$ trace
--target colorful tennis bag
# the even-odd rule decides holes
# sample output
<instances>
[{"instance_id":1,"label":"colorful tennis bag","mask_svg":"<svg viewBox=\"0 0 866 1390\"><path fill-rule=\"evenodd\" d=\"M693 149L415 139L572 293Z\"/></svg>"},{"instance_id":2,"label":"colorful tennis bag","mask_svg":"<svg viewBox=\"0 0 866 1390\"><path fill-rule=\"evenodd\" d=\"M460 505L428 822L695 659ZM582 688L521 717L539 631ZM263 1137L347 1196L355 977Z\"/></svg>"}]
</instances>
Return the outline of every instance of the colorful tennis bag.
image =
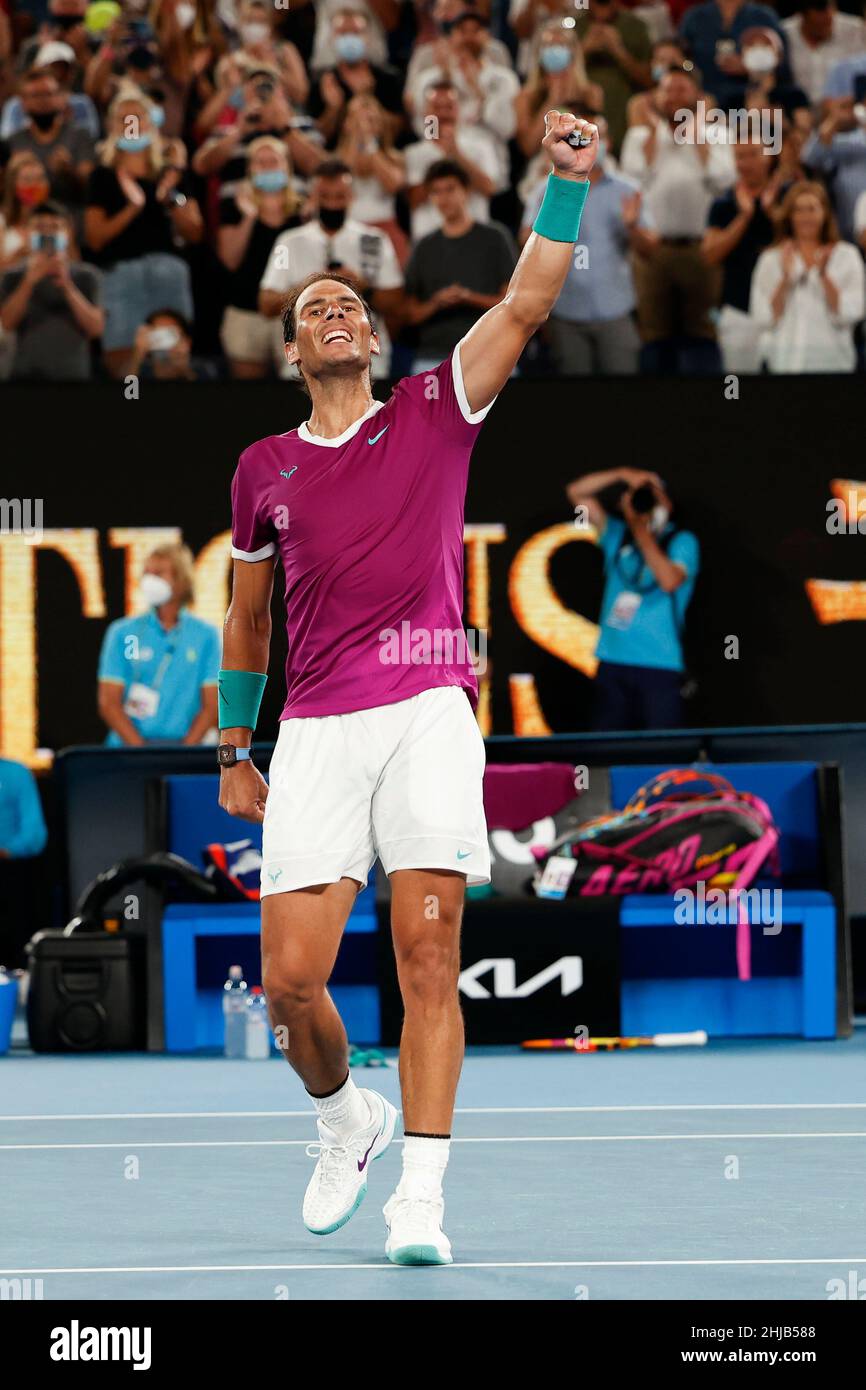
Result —
<instances>
[{"instance_id":1,"label":"colorful tennis bag","mask_svg":"<svg viewBox=\"0 0 866 1390\"><path fill-rule=\"evenodd\" d=\"M737 959L739 978L750 979L750 941L747 906L734 895L748 888L765 865L778 874L778 832L766 802L748 792L738 792L724 777L694 768L668 770L635 792L623 811L601 815L565 833L542 857L532 885L539 896L589 897L603 894L668 893L703 882L707 889L723 889L737 906ZM544 891L545 868L550 865L546 880L564 883L564 892L549 894ZM572 871L569 861L577 861Z\"/></svg>"}]
</instances>

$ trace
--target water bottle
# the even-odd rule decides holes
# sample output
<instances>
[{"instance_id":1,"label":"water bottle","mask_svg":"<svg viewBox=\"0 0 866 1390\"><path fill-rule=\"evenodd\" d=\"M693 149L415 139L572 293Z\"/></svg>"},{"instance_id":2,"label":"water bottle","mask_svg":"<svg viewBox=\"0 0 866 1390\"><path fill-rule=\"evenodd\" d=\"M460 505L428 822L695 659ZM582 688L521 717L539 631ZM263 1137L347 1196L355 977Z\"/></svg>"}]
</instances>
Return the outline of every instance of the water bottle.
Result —
<instances>
[{"instance_id":1,"label":"water bottle","mask_svg":"<svg viewBox=\"0 0 866 1390\"><path fill-rule=\"evenodd\" d=\"M243 978L243 971L241 965L232 965L229 970L229 976L225 983L222 1003L224 1020L224 1055L228 1058L242 1058L245 1054L247 1019L246 1011L247 985Z\"/></svg>"},{"instance_id":2,"label":"water bottle","mask_svg":"<svg viewBox=\"0 0 866 1390\"><path fill-rule=\"evenodd\" d=\"M271 1036L265 997L261 987L253 987L246 1000L246 1058L251 1060L269 1058L271 1054Z\"/></svg>"}]
</instances>

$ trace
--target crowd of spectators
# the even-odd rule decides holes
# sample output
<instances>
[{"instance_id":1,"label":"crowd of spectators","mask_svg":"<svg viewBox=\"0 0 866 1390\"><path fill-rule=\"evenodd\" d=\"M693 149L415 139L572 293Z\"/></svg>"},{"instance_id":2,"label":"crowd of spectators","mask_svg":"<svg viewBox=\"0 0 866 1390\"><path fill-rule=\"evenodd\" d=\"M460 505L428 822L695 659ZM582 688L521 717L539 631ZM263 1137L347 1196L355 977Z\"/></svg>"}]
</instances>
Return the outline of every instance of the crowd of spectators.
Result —
<instances>
[{"instance_id":1,"label":"crowd of spectators","mask_svg":"<svg viewBox=\"0 0 866 1390\"><path fill-rule=\"evenodd\" d=\"M0 380L143 376L179 380L286 376L279 311L290 289L312 271L330 269L355 281L373 307L383 344L374 372L385 378L440 362L485 309L500 300L540 203L548 167L539 148L547 109L567 109L598 123L602 143L571 273L549 322L529 346L519 369L526 375L657 372L850 372L862 367L866 233L866 26L858 0L778 0L776 7L744 0L341 0L0 0Z\"/></svg>"}]
</instances>

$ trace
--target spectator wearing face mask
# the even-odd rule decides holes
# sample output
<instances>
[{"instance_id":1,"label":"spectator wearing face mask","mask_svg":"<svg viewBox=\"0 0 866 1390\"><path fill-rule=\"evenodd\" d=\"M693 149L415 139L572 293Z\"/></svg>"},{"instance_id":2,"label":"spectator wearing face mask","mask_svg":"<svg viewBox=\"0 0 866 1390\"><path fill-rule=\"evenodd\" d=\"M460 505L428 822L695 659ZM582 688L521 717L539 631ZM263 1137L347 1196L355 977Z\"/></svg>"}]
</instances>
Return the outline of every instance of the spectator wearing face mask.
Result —
<instances>
[{"instance_id":1,"label":"spectator wearing face mask","mask_svg":"<svg viewBox=\"0 0 866 1390\"><path fill-rule=\"evenodd\" d=\"M125 374L137 329L155 309L170 307L191 320L193 307L188 266L177 253L176 240L195 244L202 239L204 228L201 212L185 176L185 150L180 141L164 141L152 124L149 105L142 97L119 95L109 112L108 135L88 189L85 221L87 244L104 273L104 297L107 319L102 345L108 372L117 377Z\"/></svg>"},{"instance_id":2,"label":"spectator wearing face mask","mask_svg":"<svg viewBox=\"0 0 866 1390\"><path fill-rule=\"evenodd\" d=\"M600 730L661 729L679 727L685 722L681 692L684 676L683 630L700 563L698 540L691 532L676 527L671 500L661 479L655 474L624 468L588 474L572 482L566 490L570 502L596 530L604 562L605 581L600 618L594 728Z\"/></svg>"},{"instance_id":3,"label":"spectator wearing face mask","mask_svg":"<svg viewBox=\"0 0 866 1390\"><path fill-rule=\"evenodd\" d=\"M707 265L723 267L723 279L717 333L725 372L750 374L761 371L761 328L749 313L752 278L759 256L774 241L775 229L774 218L782 186L777 160L760 140L739 142L733 151L736 174L735 186L718 197L711 206L701 249Z\"/></svg>"},{"instance_id":4,"label":"spectator wearing face mask","mask_svg":"<svg viewBox=\"0 0 866 1390\"><path fill-rule=\"evenodd\" d=\"M265 136L253 141L248 150L246 178L236 186L232 198L221 199L217 254L227 272L226 305L220 337L233 377L240 379L261 378L269 373L273 356L273 325L258 310L259 287L277 237L301 224L300 197L292 186L287 150L284 144L273 137Z\"/></svg>"},{"instance_id":5,"label":"spectator wearing face mask","mask_svg":"<svg viewBox=\"0 0 866 1390\"><path fill-rule=\"evenodd\" d=\"M766 354L769 370L774 373L851 372L857 367L853 331L866 312L866 275L858 248L840 239L826 191L821 184L804 182L791 187L782 203L776 225L776 243L758 259L752 283L751 314L766 333Z\"/></svg>"},{"instance_id":6,"label":"spectator wearing face mask","mask_svg":"<svg viewBox=\"0 0 866 1390\"><path fill-rule=\"evenodd\" d=\"M744 31L740 40L740 52L746 73L744 103L746 110L756 109L774 113L779 110L805 130L811 127L811 113L809 100L805 93L790 80L783 81L779 72L784 62L784 45L777 31L768 27L755 27Z\"/></svg>"},{"instance_id":7,"label":"spectator wearing face mask","mask_svg":"<svg viewBox=\"0 0 866 1390\"><path fill-rule=\"evenodd\" d=\"M618 153L626 130L628 101L636 92L647 89L651 84L650 62L652 49L649 33L641 20L621 6L620 0L589 0L588 10L579 11L575 31L581 46L589 80L602 88L603 106L608 123L610 145L614 153Z\"/></svg>"},{"instance_id":8,"label":"spectator wearing face mask","mask_svg":"<svg viewBox=\"0 0 866 1390\"><path fill-rule=\"evenodd\" d=\"M235 54L222 60L217 68L217 92L201 113L200 128L213 130L193 156L192 169L199 176L216 179L220 196L233 197L234 186L242 181L246 174L248 149L253 142L266 135L279 139L285 144L292 167L302 175L311 174L322 161L322 145L317 131L315 141L302 128L274 68L248 68Z\"/></svg>"},{"instance_id":9,"label":"spectator wearing face mask","mask_svg":"<svg viewBox=\"0 0 866 1390\"><path fill-rule=\"evenodd\" d=\"M288 99L302 108L307 102L310 86L303 60L295 44L280 38L275 27L278 11L262 0L242 0L238 13L238 35L240 43L237 53L256 67L273 67L279 74Z\"/></svg>"},{"instance_id":10,"label":"spectator wearing face mask","mask_svg":"<svg viewBox=\"0 0 866 1390\"><path fill-rule=\"evenodd\" d=\"M701 74L708 89L712 91L720 107L726 110L742 108L745 95L747 70L738 47L744 33L751 28L770 28L778 34L784 47L784 37L779 18L773 8L747 0L706 0L687 11L680 26L680 34ZM785 54L779 67L778 82L785 83L792 81Z\"/></svg>"},{"instance_id":11,"label":"spectator wearing face mask","mask_svg":"<svg viewBox=\"0 0 866 1390\"><path fill-rule=\"evenodd\" d=\"M169 308L151 313L137 331L128 371L144 380L194 382L214 379L218 373L213 365L192 356L192 326L182 315Z\"/></svg>"},{"instance_id":12,"label":"spectator wearing face mask","mask_svg":"<svg viewBox=\"0 0 866 1390\"><path fill-rule=\"evenodd\" d=\"M647 371L674 370L684 373L715 371L721 366L710 312L716 301L717 275L700 254L707 214L713 199L734 182L734 167L730 146L709 141L700 127L699 92L693 73L668 72L660 82L651 125L630 127L626 135L621 158L621 172L637 181L643 190L646 209L660 240L652 254L635 265L640 324L644 345L642 361ZM696 125L692 141L681 141L674 138L684 110L694 113Z\"/></svg>"},{"instance_id":13,"label":"spectator wearing face mask","mask_svg":"<svg viewBox=\"0 0 866 1390\"><path fill-rule=\"evenodd\" d=\"M32 69L21 81L21 102L27 118L27 125L9 138L6 144L10 155L25 151L37 157L43 165L50 182L50 196L72 209L81 207L85 187L94 165L95 153L92 139L86 132L72 123L59 84L51 72L44 69Z\"/></svg>"},{"instance_id":14,"label":"spectator wearing face mask","mask_svg":"<svg viewBox=\"0 0 866 1390\"><path fill-rule=\"evenodd\" d=\"M137 596L137 614L116 620L107 629L101 649L98 674L98 711L109 731L105 742L109 747L140 746L151 743L181 743L191 745L211 740L217 725L217 679L222 645L217 629L190 613L194 597L194 561L186 545L172 544L157 547L146 560Z\"/></svg>"},{"instance_id":15,"label":"spectator wearing face mask","mask_svg":"<svg viewBox=\"0 0 866 1390\"><path fill-rule=\"evenodd\" d=\"M524 78L529 74L537 57L539 31L552 25L560 25L565 9L563 0L509 0L508 24L520 41L516 65L518 73Z\"/></svg>"},{"instance_id":16,"label":"spectator wearing face mask","mask_svg":"<svg viewBox=\"0 0 866 1390\"><path fill-rule=\"evenodd\" d=\"M806 94L810 102L816 106L822 98L829 73L835 64L848 57L866 51L866 23L857 15L839 12L833 0L800 0L798 11L782 21L794 81Z\"/></svg>"},{"instance_id":17,"label":"spectator wearing face mask","mask_svg":"<svg viewBox=\"0 0 866 1390\"><path fill-rule=\"evenodd\" d=\"M75 55L69 44L52 41L39 48L34 56L33 71L46 71L55 78L64 97L65 106L70 125L83 130L94 140L100 136L100 124L95 105L89 96L72 89ZM11 96L4 105L0 117L0 138L6 138L26 128L29 120L20 96Z\"/></svg>"},{"instance_id":18,"label":"spectator wearing face mask","mask_svg":"<svg viewBox=\"0 0 866 1390\"><path fill-rule=\"evenodd\" d=\"M227 49L227 43L223 29L217 17L213 0L153 0L147 16L155 37L154 46L160 58L161 76L167 91L166 114L166 134L174 138L185 136L194 123L198 112L213 92L208 71Z\"/></svg>"},{"instance_id":19,"label":"spectator wearing face mask","mask_svg":"<svg viewBox=\"0 0 866 1390\"><path fill-rule=\"evenodd\" d=\"M339 143L349 103L354 96L373 95L389 115L393 134L397 133L403 124L402 75L392 68L373 62L370 46L370 23L365 13L349 8L338 8L332 16L334 63L323 70L311 91L308 108L329 147L333 148Z\"/></svg>"},{"instance_id":20,"label":"spectator wearing face mask","mask_svg":"<svg viewBox=\"0 0 866 1390\"><path fill-rule=\"evenodd\" d=\"M538 44L528 78L515 100L517 126L516 137L523 154L529 159L538 155L540 142L544 136L544 119L546 112L552 109L574 110L588 104L593 105L601 100L600 88L592 86L588 80L582 54L573 28L564 27L560 19L545 25L540 32ZM541 162L546 157L542 151Z\"/></svg>"},{"instance_id":21,"label":"spectator wearing face mask","mask_svg":"<svg viewBox=\"0 0 866 1390\"><path fill-rule=\"evenodd\" d=\"M0 271L19 263L27 254L29 247L27 225L34 208L50 199L50 182L43 165L37 157L28 151L22 151L11 158L5 172L5 189L0 220Z\"/></svg>"},{"instance_id":22,"label":"spectator wearing face mask","mask_svg":"<svg viewBox=\"0 0 866 1390\"><path fill-rule=\"evenodd\" d=\"M630 375L638 370L640 341L635 322L636 301L630 257L651 254L656 241L641 207L641 193L635 182L607 169L606 123L601 115L584 113L585 117L599 127L599 150L590 174L591 194L581 220L580 239L569 274L545 328L557 374L564 376L595 374ZM526 243L543 200L547 177L543 177L525 206L520 233L521 246Z\"/></svg>"},{"instance_id":23,"label":"spectator wearing face mask","mask_svg":"<svg viewBox=\"0 0 866 1390\"><path fill-rule=\"evenodd\" d=\"M353 195L353 181L350 169L337 159L322 162L312 183L312 198L316 211L315 219L277 237L260 284L259 310L274 322L274 357L281 377L295 379L295 371L286 364L280 313L292 288L314 272L329 271L352 280L375 312L380 353L372 358L372 374L375 379L387 378L391 370L391 342L388 329L396 324L402 304L402 276L392 243L384 233L349 216Z\"/></svg>"},{"instance_id":24,"label":"spectator wearing face mask","mask_svg":"<svg viewBox=\"0 0 866 1390\"><path fill-rule=\"evenodd\" d=\"M315 75L336 65L338 58L335 23L337 15L348 10L362 15L366 22L366 49L369 62L379 68L388 64L387 34L395 28L399 17L397 5L388 0L316 0L316 30L310 66Z\"/></svg>"},{"instance_id":25,"label":"spectator wearing face mask","mask_svg":"<svg viewBox=\"0 0 866 1390\"><path fill-rule=\"evenodd\" d=\"M451 82L441 79L426 89L424 128L430 134L406 147L405 154L409 204L411 209L411 233L413 244L442 226L442 217L431 198L425 176L432 165L444 159L460 164L469 178L467 209L474 222L487 223L490 219L490 199L508 185L508 166L498 145L484 129L465 123L461 117L456 88Z\"/></svg>"},{"instance_id":26,"label":"spectator wearing face mask","mask_svg":"<svg viewBox=\"0 0 866 1390\"><path fill-rule=\"evenodd\" d=\"M5 271L0 278L0 325L6 333L15 335L15 351L10 372L13 380L87 380L91 375L91 342L102 334L105 319L100 304L100 276L98 270L79 261L75 252L70 221L63 207L48 201L35 208L28 222L29 255L23 266Z\"/></svg>"}]
</instances>

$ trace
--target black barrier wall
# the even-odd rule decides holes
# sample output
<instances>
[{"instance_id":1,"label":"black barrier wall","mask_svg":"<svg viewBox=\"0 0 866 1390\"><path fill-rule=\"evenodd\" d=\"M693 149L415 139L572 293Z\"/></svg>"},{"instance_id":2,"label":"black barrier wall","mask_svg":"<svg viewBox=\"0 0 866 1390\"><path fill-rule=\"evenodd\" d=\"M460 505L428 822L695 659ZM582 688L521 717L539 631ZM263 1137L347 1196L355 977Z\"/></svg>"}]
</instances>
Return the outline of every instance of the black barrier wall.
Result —
<instances>
[{"instance_id":1,"label":"black barrier wall","mask_svg":"<svg viewBox=\"0 0 866 1390\"><path fill-rule=\"evenodd\" d=\"M563 486L582 471L622 464L659 471L702 546L702 571L689 616L687 650L699 687L689 715L692 725L715 726L855 722L863 718L862 675L866 665L866 543L851 510L846 534L829 533L827 509L835 478L847 494L861 472L862 409L858 382L837 378L741 379L737 400L721 380L511 382L490 414L476 446L467 502L467 622L488 632L489 732L571 731L588 726L592 696L583 619L596 620L601 591L601 555L574 530ZM218 619L226 584L225 533L230 525L229 486L237 456L253 439L293 428L306 416L307 401L287 385L144 385L140 400L126 400L122 386L2 387L3 496L41 501L43 536L35 556L22 557L20 535L0 534L0 733L6 754L20 755L28 699L35 705L32 744L50 748L102 739L95 703L95 665L106 624L122 614L147 528L176 528L199 556L211 617ZM261 728L272 729L281 705L284 634L279 621ZM26 611L28 566L34 565L38 593L31 621ZM31 642L39 676L30 687Z\"/></svg>"}]
</instances>

